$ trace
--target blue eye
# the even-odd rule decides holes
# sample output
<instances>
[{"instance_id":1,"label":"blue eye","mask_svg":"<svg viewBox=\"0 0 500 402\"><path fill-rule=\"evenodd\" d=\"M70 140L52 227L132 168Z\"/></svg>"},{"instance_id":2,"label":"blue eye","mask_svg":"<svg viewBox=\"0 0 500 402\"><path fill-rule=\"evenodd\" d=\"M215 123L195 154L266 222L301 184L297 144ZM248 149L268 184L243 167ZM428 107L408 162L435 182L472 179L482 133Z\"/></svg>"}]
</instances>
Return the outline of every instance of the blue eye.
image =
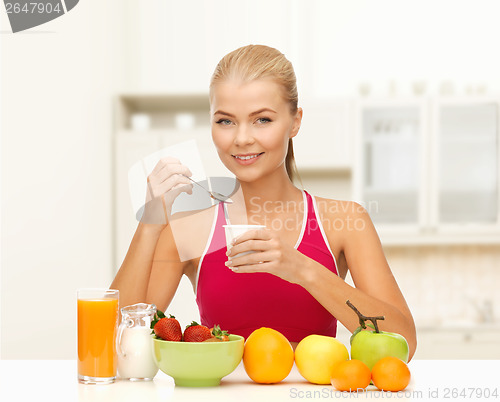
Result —
<instances>
[{"instance_id":1,"label":"blue eye","mask_svg":"<svg viewBox=\"0 0 500 402\"><path fill-rule=\"evenodd\" d=\"M230 125L232 122L230 120L226 119L221 119L217 121L216 120L216 124L226 125Z\"/></svg>"},{"instance_id":2,"label":"blue eye","mask_svg":"<svg viewBox=\"0 0 500 402\"><path fill-rule=\"evenodd\" d=\"M268 118L262 117L263 118L258 118L257 121L261 124L263 124L271 122L272 121Z\"/></svg>"}]
</instances>

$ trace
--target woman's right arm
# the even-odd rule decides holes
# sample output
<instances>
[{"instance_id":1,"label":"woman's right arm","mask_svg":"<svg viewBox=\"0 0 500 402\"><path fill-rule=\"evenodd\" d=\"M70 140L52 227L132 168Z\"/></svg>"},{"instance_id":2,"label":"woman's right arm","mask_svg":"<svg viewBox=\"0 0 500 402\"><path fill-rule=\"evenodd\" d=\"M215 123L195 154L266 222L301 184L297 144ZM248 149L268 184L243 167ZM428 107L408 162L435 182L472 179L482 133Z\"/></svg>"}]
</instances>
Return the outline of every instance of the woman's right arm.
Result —
<instances>
[{"instance_id":1,"label":"woman's right arm","mask_svg":"<svg viewBox=\"0 0 500 402\"><path fill-rule=\"evenodd\" d=\"M120 307L142 302L148 302L147 297L147 292L155 251L159 239L164 228L164 225L146 224L140 222L132 239L131 244L124 260L117 274L110 287L120 291Z\"/></svg>"},{"instance_id":2,"label":"woman's right arm","mask_svg":"<svg viewBox=\"0 0 500 402\"><path fill-rule=\"evenodd\" d=\"M138 225L125 258L117 274L110 287L120 291L120 306L125 306L141 302L154 302L159 299L157 293L148 291L152 271L159 254L163 253L166 259L174 261L177 254L168 219L173 201L182 192L191 193L192 186L186 176L191 176L191 172L175 158L168 157L159 161L148 178L148 191L143 219ZM168 264L171 271L168 275L171 280L174 294L183 272L183 264L173 262ZM145 223L144 219L150 219L160 217L162 223Z\"/></svg>"}]
</instances>

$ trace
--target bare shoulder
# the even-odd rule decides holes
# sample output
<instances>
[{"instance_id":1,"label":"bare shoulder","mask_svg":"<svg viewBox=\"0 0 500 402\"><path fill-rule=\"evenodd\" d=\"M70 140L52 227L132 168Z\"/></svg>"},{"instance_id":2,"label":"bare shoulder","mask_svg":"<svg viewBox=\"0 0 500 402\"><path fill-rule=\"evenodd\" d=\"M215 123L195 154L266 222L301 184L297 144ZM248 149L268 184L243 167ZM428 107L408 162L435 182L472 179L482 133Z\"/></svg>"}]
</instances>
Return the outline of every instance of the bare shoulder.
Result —
<instances>
[{"instance_id":1,"label":"bare shoulder","mask_svg":"<svg viewBox=\"0 0 500 402\"><path fill-rule=\"evenodd\" d=\"M320 197L315 197L318 211L326 235L330 241L334 241L337 245L342 244L342 249L347 239L353 235L361 233L373 226L368 212L365 207L355 201L331 199Z\"/></svg>"}]
</instances>

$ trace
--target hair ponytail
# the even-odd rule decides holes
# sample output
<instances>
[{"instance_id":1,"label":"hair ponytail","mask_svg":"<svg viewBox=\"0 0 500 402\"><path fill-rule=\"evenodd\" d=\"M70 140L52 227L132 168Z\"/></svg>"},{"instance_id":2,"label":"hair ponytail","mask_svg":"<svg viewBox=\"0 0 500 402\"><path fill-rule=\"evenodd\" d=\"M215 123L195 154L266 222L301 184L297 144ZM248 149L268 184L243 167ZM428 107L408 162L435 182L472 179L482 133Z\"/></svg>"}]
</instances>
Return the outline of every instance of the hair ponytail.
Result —
<instances>
[{"instance_id":1,"label":"hair ponytail","mask_svg":"<svg viewBox=\"0 0 500 402\"><path fill-rule=\"evenodd\" d=\"M293 183L295 180L299 180L301 182L300 176L299 176L294 156L293 143L291 138L290 137L288 144L288 149L285 161L286 170L289 178Z\"/></svg>"}]
</instances>

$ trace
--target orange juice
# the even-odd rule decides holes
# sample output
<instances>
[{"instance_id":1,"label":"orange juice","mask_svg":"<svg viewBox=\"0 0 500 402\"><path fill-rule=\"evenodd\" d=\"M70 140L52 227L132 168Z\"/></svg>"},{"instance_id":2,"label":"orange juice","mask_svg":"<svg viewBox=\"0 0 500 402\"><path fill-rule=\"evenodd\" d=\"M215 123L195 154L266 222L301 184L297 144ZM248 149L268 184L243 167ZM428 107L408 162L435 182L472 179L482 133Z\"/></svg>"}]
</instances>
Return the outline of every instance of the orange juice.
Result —
<instances>
[{"instance_id":1,"label":"orange juice","mask_svg":"<svg viewBox=\"0 0 500 402\"><path fill-rule=\"evenodd\" d=\"M118 315L118 298L110 298L88 299L79 297L78 302L78 371L79 377L101 378L114 379L116 375L116 369L117 363L115 349L115 337Z\"/></svg>"}]
</instances>

